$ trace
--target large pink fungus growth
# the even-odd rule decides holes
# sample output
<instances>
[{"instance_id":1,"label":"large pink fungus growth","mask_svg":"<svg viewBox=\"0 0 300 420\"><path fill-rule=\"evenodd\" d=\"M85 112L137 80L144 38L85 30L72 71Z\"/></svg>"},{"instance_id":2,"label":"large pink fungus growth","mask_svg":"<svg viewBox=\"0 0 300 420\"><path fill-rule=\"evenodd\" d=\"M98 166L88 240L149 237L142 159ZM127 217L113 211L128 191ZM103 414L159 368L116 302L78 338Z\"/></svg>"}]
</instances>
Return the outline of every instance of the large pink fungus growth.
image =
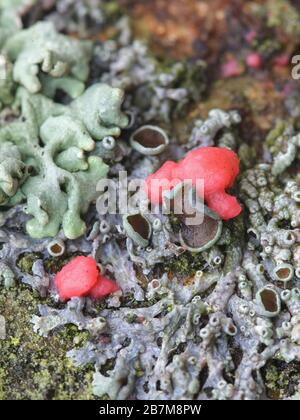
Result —
<instances>
[{"instance_id":1,"label":"large pink fungus growth","mask_svg":"<svg viewBox=\"0 0 300 420\"><path fill-rule=\"evenodd\" d=\"M216 147L204 147L192 151L187 154L184 159L177 163L170 161L165 162L159 170L146 179L146 192L151 202L159 205L162 201L162 195L163 191L173 189L175 185L184 181L190 180L197 189L197 180L203 180L204 192L202 188L198 188L197 192L205 201L208 206L220 216L224 221L236 217L241 211L241 207L236 198L225 191L232 187L239 172L239 158L234 152L226 148Z\"/></svg>"}]
</instances>

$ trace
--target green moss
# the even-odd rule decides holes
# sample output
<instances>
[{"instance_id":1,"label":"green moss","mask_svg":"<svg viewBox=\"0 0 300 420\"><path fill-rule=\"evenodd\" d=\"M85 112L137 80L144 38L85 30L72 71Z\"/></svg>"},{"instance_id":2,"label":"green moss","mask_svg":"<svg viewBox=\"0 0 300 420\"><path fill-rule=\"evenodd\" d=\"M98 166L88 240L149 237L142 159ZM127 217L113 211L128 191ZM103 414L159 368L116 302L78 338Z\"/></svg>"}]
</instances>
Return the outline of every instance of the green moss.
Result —
<instances>
[{"instance_id":1,"label":"green moss","mask_svg":"<svg viewBox=\"0 0 300 420\"><path fill-rule=\"evenodd\" d=\"M273 146L276 141L278 137L282 135L286 127L286 124L282 121L278 121L274 129L271 130L267 136L266 140L266 144L270 147Z\"/></svg>"},{"instance_id":2,"label":"green moss","mask_svg":"<svg viewBox=\"0 0 300 420\"><path fill-rule=\"evenodd\" d=\"M4 369L2 368L0 368L0 400L5 400L6 396L5 392L6 374Z\"/></svg>"},{"instance_id":3,"label":"green moss","mask_svg":"<svg viewBox=\"0 0 300 420\"><path fill-rule=\"evenodd\" d=\"M259 43L259 44L257 47L257 51L265 57L270 57L279 52L281 48L281 47L280 43L276 40L272 39L266 39Z\"/></svg>"},{"instance_id":4,"label":"green moss","mask_svg":"<svg viewBox=\"0 0 300 420\"><path fill-rule=\"evenodd\" d=\"M135 374L137 378L143 377L143 376L145 373L141 366L141 364L139 360L137 360L134 364Z\"/></svg>"},{"instance_id":5,"label":"green moss","mask_svg":"<svg viewBox=\"0 0 300 420\"><path fill-rule=\"evenodd\" d=\"M262 372L265 382L267 394L268 398L277 400L289 397L293 395L297 389L298 384L300 379L300 368L299 363L295 362L287 363L281 360L273 359L269 360Z\"/></svg>"},{"instance_id":6,"label":"green moss","mask_svg":"<svg viewBox=\"0 0 300 420\"><path fill-rule=\"evenodd\" d=\"M21 271L21 272L32 275L32 269L34 262L38 260L39 259L43 258L42 254L38 253L25 253L20 256L17 262L17 266Z\"/></svg>"},{"instance_id":7,"label":"green moss","mask_svg":"<svg viewBox=\"0 0 300 420\"><path fill-rule=\"evenodd\" d=\"M20 286L18 290L14 289L8 290L3 288L0 292L0 302L1 314L6 318L7 334L6 340L0 340L1 367L0 372L0 399L7 399L18 400L25 399L36 400L93 399L91 388L93 369L92 365L83 369L74 367L71 362L66 356L66 352L71 349L77 344L83 344L87 339L87 333L79 332L76 327L68 326L59 334L44 338L34 333L29 320L36 311L39 300L33 297L31 291L24 286Z\"/></svg>"},{"instance_id":8,"label":"green moss","mask_svg":"<svg viewBox=\"0 0 300 420\"><path fill-rule=\"evenodd\" d=\"M59 332L61 337L65 340L72 342L76 347L83 347L87 342L90 338L90 335L88 331L79 331L78 327L72 324L68 324Z\"/></svg>"},{"instance_id":9,"label":"green moss","mask_svg":"<svg viewBox=\"0 0 300 420\"><path fill-rule=\"evenodd\" d=\"M157 303L157 302L162 299L167 295L162 295L159 297L155 298L145 301L136 301L134 297L134 295L129 293L130 294L124 295L122 296L120 300L121 300L121 306L133 309L150 307ZM105 302L102 303L105 305Z\"/></svg>"},{"instance_id":10,"label":"green moss","mask_svg":"<svg viewBox=\"0 0 300 420\"><path fill-rule=\"evenodd\" d=\"M120 6L117 1L110 1L108 2L103 4L103 9L107 18L108 22L113 21L119 17L120 17L121 13L121 9Z\"/></svg>"},{"instance_id":11,"label":"green moss","mask_svg":"<svg viewBox=\"0 0 300 420\"><path fill-rule=\"evenodd\" d=\"M176 233L179 233L181 226L181 222L180 218L175 215L176 214L171 213L169 217L169 221L173 231Z\"/></svg>"},{"instance_id":12,"label":"green moss","mask_svg":"<svg viewBox=\"0 0 300 420\"><path fill-rule=\"evenodd\" d=\"M135 314L130 313L128 314L127 314L125 318L127 323L132 324L138 322L138 318L139 319L137 315Z\"/></svg>"},{"instance_id":13,"label":"green moss","mask_svg":"<svg viewBox=\"0 0 300 420\"><path fill-rule=\"evenodd\" d=\"M268 0L267 6L268 26L273 27L278 27L282 29L286 34L293 36L299 36L300 32L299 24L300 20L300 15L297 10L292 4L289 0Z\"/></svg>"},{"instance_id":14,"label":"green moss","mask_svg":"<svg viewBox=\"0 0 300 420\"><path fill-rule=\"evenodd\" d=\"M199 254L194 254L190 252L186 252L178 257L170 259L160 266L163 271L170 273L175 273L179 276L190 276L195 275L196 271L204 269L204 262L203 257Z\"/></svg>"},{"instance_id":15,"label":"green moss","mask_svg":"<svg viewBox=\"0 0 300 420\"><path fill-rule=\"evenodd\" d=\"M100 399L101 400L108 400L106 401L110 400L110 398L108 394L104 394Z\"/></svg>"},{"instance_id":16,"label":"green moss","mask_svg":"<svg viewBox=\"0 0 300 420\"><path fill-rule=\"evenodd\" d=\"M257 153L254 147L252 147L245 143L244 143L239 147L238 154L241 162L241 166L247 169L252 167L255 162L257 159Z\"/></svg>"}]
</instances>

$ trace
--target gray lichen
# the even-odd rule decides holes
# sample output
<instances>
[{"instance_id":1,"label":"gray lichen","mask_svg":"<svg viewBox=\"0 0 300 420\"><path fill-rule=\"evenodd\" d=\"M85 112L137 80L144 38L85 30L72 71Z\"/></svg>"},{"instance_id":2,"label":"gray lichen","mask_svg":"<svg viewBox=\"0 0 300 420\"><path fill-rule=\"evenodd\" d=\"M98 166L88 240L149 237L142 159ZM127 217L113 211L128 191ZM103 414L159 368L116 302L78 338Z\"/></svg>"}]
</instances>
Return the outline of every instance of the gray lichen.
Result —
<instances>
[{"instance_id":1,"label":"gray lichen","mask_svg":"<svg viewBox=\"0 0 300 420\"><path fill-rule=\"evenodd\" d=\"M116 39L103 42L95 47L93 68L94 67L93 77L96 81L100 81L125 90L127 94L126 106L136 117L136 121L142 124L155 121L169 122L173 116L180 114L190 102L199 99L205 89L205 63L201 60L192 63L186 62L176 62L162 68L155 57L151 55L146 45L139 40L134 39L127 17L123 17L117 23L118 35Z\"/></svg>"},{"instance_id":2,"label":"gray lichen","mask_svg":"<svg viewBox=\"0 0 300 420\"><path fill-rule=\"evenodd\" d=\"M289 179L284 189L280 189L281 175L275 176L272 172L272 164L258 164L256 168L246 170L241 178L240 187L245 206L249 208L249 218L245 215L225 224L223 232L213 246L200 252L199 268L184 281L176 269L167 275L155 271L162 261L162 268L175 258L180 258L188 252L177 244L179 228L169 216L161 213L146 215L153 228L151 239L146 249L127 239L127 249L121 250L118 240L125 237L121 228L116 234L111 227L106 242L96 242L101 249L100 258L103 268L112 273L122 290L122 295L109 298L97 314L106 320L106 328L100 336L100 343L89 342L83 348L71 350L69 356L77 366L95 363L93 393L100 398L124 399L128 398L149 399L266 399L266 390L260 369L279 353L287 363L300 360L300 336L299 327L300 295L294 268L298 261L298 207L297 184ZM235 354L240 354L240 364L235 368ZM85 310L94 312L87 301ZM113 360L113 365L103 372L104 368ZM113 226L117 222L112 218L109 225ZM244 227L244 216L247 221Z\"/></svg>"},{"instance_id":3,"label":"gray lichen","mask_svg":"<svg viewBox=\"0 0 300 420\"><path fill-rule=\"evenodd\" d=\"M253 164L254 149L240 139L235 130L241 119L236 111L211 110L206 120L195 119L188 142L181 146L172 130L173 120L203 92L203 63L174 63L162 66L150 53L142 42L134 40L127 19L118 20L116 39L97 42L91 63L91 43L72 39L53 28L89 35L86 18L105 26L109 8L95 9L93 0L57 0L56 9L48 14L46 20L23 30L19 17L27 1L17 1L14 7L0 0L0 22L7 21L0 29L0 46L6 72L5 84L0 77L0 104L4 109L0 116L0 285L1 291L0 340L1 354L14 369L20 355L22 369L29 363L24 354L36 359L34 365L40 371L40 344L56 343L60 358L69 357L66 364L55 361L54 370L79 388L81 384L80 372L93 368L93 375L83 376L92 390L86 393L88 397L116 399L190 400L215 399L247 400L267 398L275 360L290 366L300 363L300 222L299 133L287 123L280 132L269 135L260 162ZM129 179L144 178L158 168L166 156L136 153L130 138L136 130L153 121L170 132L170 147L163 150L173 159L181 158L185 151L202 146L223 146L238 151L241 161L241 173L235 191L244 204L244 213L234 220L223 223L205 207L205 224L187 228L184 215L165 214L160 207L152 214L146 214L147 205L140 196L137 224L118 214L98 214L94 206L88 206L97 199L96 183L109 172L110 179L116 181L120 172L127 170ZM67 303L60 302L53 280L55 275L73 256L90 254L97 260L101 273L115 279L121 290L99 302L84 298L73 298ZM37 372L26 396L48 398L47 385L51 380L51 365L44 376ZM26 334L36 345L18 352L23 333L14 319L19 310L29 327ZM65 95L61 101L54 94L62 87L73 100L68 104ZM299 399L299 387L294 387L288 398ZM29 44L34 34L39 48L33 51ZM71 342L59 339L68 335L72 329ZM121 110L124 94L120 87L126 91L124 106L126 114ZM64 370L70 371L74 381L63 375ZM91 69L90 87L84 86ZM18 348L12 352L8 339ZM15 328L19 336L10 336ZM0 396L2 372L0 367Z\"/></svg>"},{"instance_id":4,"label":"gray lichen","mask_svg":"<svg viewBox=\"0 0 300 420\"><path fill-rule=\"evenodd\" d=\"M241 123L241 118L238 112L234 111L226 112L222 110L218 109L210 110L207 120L201 120L199 119L194 122L194 126L189 140L187 144L188 148L196 148L200 146L213 146L216 135L219 131L226 128L228 129L237 124ZM221 147L223 145L217 144Z\"/></svg>"}]
</instances>

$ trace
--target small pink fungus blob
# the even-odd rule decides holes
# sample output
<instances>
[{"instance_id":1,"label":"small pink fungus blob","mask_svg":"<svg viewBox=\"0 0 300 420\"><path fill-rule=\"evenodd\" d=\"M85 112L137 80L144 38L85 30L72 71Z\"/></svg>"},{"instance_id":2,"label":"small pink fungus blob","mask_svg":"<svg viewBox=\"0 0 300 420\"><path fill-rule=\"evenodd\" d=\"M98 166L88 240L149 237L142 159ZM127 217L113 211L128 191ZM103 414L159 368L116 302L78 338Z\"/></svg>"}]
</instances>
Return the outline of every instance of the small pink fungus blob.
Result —
<instances>
[{"instance_id":1,"label":"small pink fungus blob","mask_svg":"<svg viewBox=\"0 0 300 420\"><path fill-rule=\"evenodd\" d=\"M243 66L235 59L237 58L233 58L223 64L221 68L221 76L226 79L229 78L240 76L242 73L243 75L244 70Z\"/></svg>"},{"instance_id":2,"label":"small pink fungus blob","mask_svg":"<svg viewBox=\"0 0 300 420\"><path fill-rule=\"evenodd\" d=\"M60 299L63 300L67 300L76 297L90 296L95 299L100 299L120 289L119 288L116 283L100 275L97 264L93 257L78 256L63 267L61 271L57 273L54 281L59 293Z\"/></svg>"},{"instance_id":3,"label":"small pink fungus blob","mask_svg":"<svg viewBox=\"0 0 300 420\"><path fill-rule=\"evenodd\" d=\"M253 53L249 53L246 58L246 62L249 67L256 69L260 69L262 66L262 60L261 55L255 52L251 52Z\"/></svg>"},{"instance_id":4,"label":"small pink fungus blob","mask_svg":"<svg viewBox=\"0 0 300 420\"><path fill-rule=\"evenodd\" d=\"M119 286L113 281L101 275L99 275L96 285L90 290L89 295L91 298L96 299L96 300L101 299L119 290L120 290Z\"/></svg>"}]
</instances>

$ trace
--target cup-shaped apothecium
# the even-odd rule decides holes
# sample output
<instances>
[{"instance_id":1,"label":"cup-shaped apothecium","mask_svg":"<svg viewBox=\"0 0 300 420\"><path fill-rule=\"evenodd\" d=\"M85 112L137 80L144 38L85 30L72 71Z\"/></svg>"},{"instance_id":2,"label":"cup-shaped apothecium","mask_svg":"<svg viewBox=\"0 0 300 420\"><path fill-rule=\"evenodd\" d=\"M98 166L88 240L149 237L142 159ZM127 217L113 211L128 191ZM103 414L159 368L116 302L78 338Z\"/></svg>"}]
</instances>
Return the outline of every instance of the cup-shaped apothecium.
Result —
<instances>
[{"instance_id":1,"label":"cup-shaped apothecium","mask_svg":"<svg viewBox=\"0 0 300 420\"><path fill-rule=\"evenodd\" d=\"M130 137L130 143L133 148L140 153L144 155L149 155L153 156L161 153L165 150L169 143L169 139L167 135L164 130L157 126L149 125L145 125L136 130Z\"/></svg>"}]
</instances>

